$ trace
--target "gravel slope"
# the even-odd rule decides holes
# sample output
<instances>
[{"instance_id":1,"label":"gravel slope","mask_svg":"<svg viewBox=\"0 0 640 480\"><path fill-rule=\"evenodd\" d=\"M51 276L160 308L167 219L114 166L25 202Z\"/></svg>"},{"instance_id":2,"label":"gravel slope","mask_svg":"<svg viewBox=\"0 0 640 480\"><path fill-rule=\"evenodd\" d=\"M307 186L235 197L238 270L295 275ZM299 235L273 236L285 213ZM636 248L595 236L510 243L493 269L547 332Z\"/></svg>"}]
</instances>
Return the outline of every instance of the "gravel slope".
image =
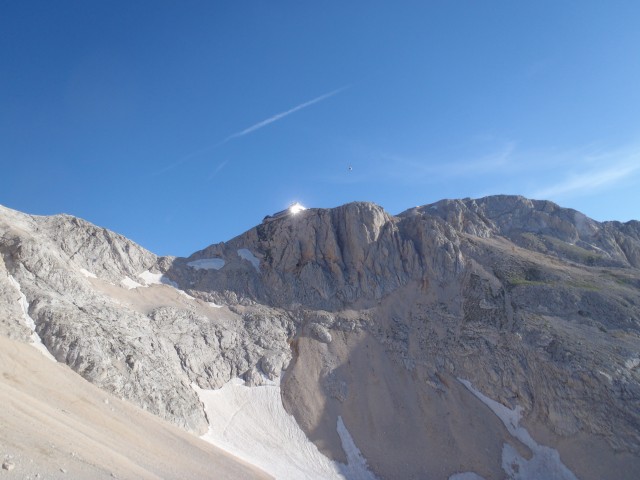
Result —
<instances>
[{"instance_id":1,"label":"gravel slope","mask_svg":"<svg viewBox=\"0 0 640 480\"><path fill-rule=\"evenodd\" d=\"M108 479L206 479L258 479L271 477L257 469L170 424L99 389L83 379L63 364L52 362L31 346L0 337L0 450L0 458L10 470L3 468L0 472L0 477L62 479L77 478Z\"/></svg>"}]
</instances>

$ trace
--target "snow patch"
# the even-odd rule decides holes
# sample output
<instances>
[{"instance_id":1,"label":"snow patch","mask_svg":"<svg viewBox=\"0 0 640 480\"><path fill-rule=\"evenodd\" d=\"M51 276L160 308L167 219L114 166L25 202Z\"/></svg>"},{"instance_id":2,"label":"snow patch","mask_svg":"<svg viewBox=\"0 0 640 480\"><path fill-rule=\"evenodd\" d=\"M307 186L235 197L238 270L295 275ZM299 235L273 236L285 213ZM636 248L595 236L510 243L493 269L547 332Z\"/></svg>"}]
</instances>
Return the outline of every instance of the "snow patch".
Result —
<instances>
[{"instance_id":1,"label":"snow patch","mask_svg":"<svg viewBox=\"0 0 640 480\"><path fill-rule=\"evenodd\" d=\"M213 302L206 302L208 305L214 308L222 308L223 306L224 305L219 305Z\"/></svg>"},{"instance_id":2,"label":"snow patch","mask_svg":"<svg viewBox=\"0 0 640 480\"><path fill-rule=\"evenodd\" d=\"M157 284L161 285L163 284L171 286L175 288L179 288L177 284L169 279L161 273L152 273L147 270L137 275L145 282L146 286Z\"/></svg>"},{"instance_id":3,"label":"snow patch","mask_svg":"<svg viewBox=\"0 0 640 480\"><path fill-rule=\"evenodd\" d=\"M251 387L244 386L243 381L239 379L233 379L218 390L205 390L193 385L194 389L203 403L210 423L208 431L201 438L258 467L279 479L337 479L344 478L339 471L341 467L320 453L315 445L309 441L292 416L285 411L281 401L279 384Z\"/></svg>"},{"instance_id":4,"label":"snow patch","mask_svg":"<svg viewBox=\"0 0 640 480\"><path fill-rule=\"evenodd\" d=\"M258 272L260 271L259 266L260 263L259 259L249 250L244 248L242 249L238 249L237 252L238 256L239 256L243 259L249 261Z\"/></svg>"},{"instance_id":5,"label":"snow patch","mask_svg":"<svg viewBox=\"0 0 640 480\"><path fill-rule=\"evenodd\" d=\"M628 370L632 370L640 365L640 358L635 357L637 358L630 358L625 361L625 366Z\"/></svg>"},{"instance_id":6,"label":"snow patch","mask_svg":"<svg viewBox=\"0 0 640 480\"><path fill-rule=\"evenodd\" d=\"M359 480L376 480L377 477L370 472L366 460L357 447L343 421L342 417L338 415L337 426L337 431L341 441L342 447L346 455L348 464L340 468L348 479Z\"/></svg>"},{"instance_id":7,"label":"snow patch","mask_svg":"<svg viewBox=\"0 0 640 480\"><path fill-rule=\"evenodd\" d=\"M178 294L190 300L196 300L196 298L190 295L183 290L181 289L176 288Z\"/></svg>"},{"instance_id":8,"label":"snow patch","mask_svg":"<svg viewBox=\"0 0 640 480\"><path fill-rule=\"evenodd\" d=\"M503 422L509 433L530 448L533 454L529 461L519 455L516 449L507 443L503 444L502 459L502 467L510 480L537 480L543 478L551 478L559 480L577 480L576 476L561 462L559 454L556 450L539 444L533 439L525 428L520 426L519 422L522 415L522 407L518 406L513 410L486 396L472 386L468 380L457 378L466 388L491 409L494 414Z\"/></svg>"},{"instance_id":9,"label":"snow patch","mask_svg":"<svg viewBox=\"0 0 640 480\"><path fill-rule=\"evenodd\" d=\"M610 383L614 380L613 379L611 375L607 373L602 370L598 370L598 372L606 378L607 378Z\"/></svg>"},{"instance_id":10,"label":"snow patch","mask_svg":"<svg viewBox=\"0 0 640 480\"><path fill-rule=\"evenodd\" d=\"M127 277L123 278L121 281L122 285L129 289L142 288L148 287L152 285L167 285L176 289L180 295L193 300L194 298L179 288L177 283L169 279L161 273L152 273L147 270L137 275L144 283L144 285L137 282Z\"/></svg>"},{"instance_id":11,"label":"snow patch","mask_svg":"<svg viewBox=\"0 0 640 480\"><path fill-rule=\"evenodd\" d=\"M121 284L130 290L137 288L142 287L144 286L136 282L128 277L126 277L121 280Z\"/></svg>"},{"instance_id":12,"label":"snow patch","mask_svg":"<svg viewBox=\"0 0 640 480\"><path fill-rule=\"evenodd\" d=\"M188 266L198 270L204 269L205 270L213 269L218 270L222 268L225 264L225 261L221 258L209 258L205 259L201 259L192 261L187 263Z\"/></svg>"},{"instance_id":13,"label":"snow patch","mask_svg":"<svg viewBox=\"0 0 640 480\"><path fill-rule=\"evenodd\" d=\"M80 273L82 273L85 277L90 278L97 278L97 276L93 273L83 268L80 268Z\"/></svg>"},{"instance_id":14,"label":"snow patch","mask_svg":"<svg viewBox=\"0 0 640 480\"><path fill-rule=\"evenodd\" d=\"M518 406L513 410L486 396L479 391L475 389L469 381L459 378L458 380L469 390L486 405L490 408L495 415L501 420L511 435L515 437L530 448L537 444L530 436L526 429L519 426L519 422L522 415L522 407Z\"/></svg>"},{"instance_id":15,"label":"snow patch","mask_svg":"<svg viewBox=\"0 0 640 480\"><path fill-rule=\"evenodd\" d=\"M30 344L43 354L47 358L55 362L56 360L43 344L42 340L36 331L36 326L35 322L28 312L29 304L24 293L22 291L19 282L12 276L8 274L8 281L12 284L19 294L19 301L23 314L23 319L25 323L32 331L30 339L31 340Z\"/></svg>"}]
</instances>

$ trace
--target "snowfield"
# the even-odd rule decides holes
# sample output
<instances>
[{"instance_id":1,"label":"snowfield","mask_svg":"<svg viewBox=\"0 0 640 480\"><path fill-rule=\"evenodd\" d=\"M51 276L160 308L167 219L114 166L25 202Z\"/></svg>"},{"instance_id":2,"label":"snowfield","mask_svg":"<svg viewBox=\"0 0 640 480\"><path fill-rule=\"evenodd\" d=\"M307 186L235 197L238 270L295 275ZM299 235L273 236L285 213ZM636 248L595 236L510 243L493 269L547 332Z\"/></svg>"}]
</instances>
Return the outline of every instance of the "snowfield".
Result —
<instances>
[{"instance_id":1,"label":"snowfield","mask_svg":"<svg viewBox=\"0 0 640 480\"><path fill-rule=\"evenodd\" d=\"M259 267L260 263L259 259L249 250L245 248L241 249L238 249L237 252L238 256L245 260L249 261L258 272L261 271Z\"/></svg>"},{"instance_id":2,"label":"snowfield","mask_svg":"<svg viewBox=\"0 0 640 480\"><path fill-rule=\"evenodd\" d=\"M200 438L262 469L279 480L323 479L357 479L368 480L376 478L366 469L366 462L353 442L341 419L338 420L338 431L343 443L349 462L347 466L332 461L320 453L315 445L309 441L292 416L285 411L281 401L279 383L248 388L241 379L234 379L218 390L205 390L193 385L205 407L210 424L208 432Z\"/></svg>"},{"instance_id":3,"label":"snowfield","mask_svg":"<svg viewBox=\"0 0 640 480\"><path fill-rule=\"evenodd\" d=\"M368 469L367 461L357 447L343 421L342 417L338 415L337 426L337 431L340 438L343 449L346 453L348 465L340 467L344 473L346 478L350 480L376 480L376 477Z\"/></svg>"},{"instance_id":4,"label":"snowfield","mask_svg":"<svg viewBox=\"0 0 640 480\"><path fill-rule=\"evenodd\" d=\"M137 275L142 279L147 286L155 284L163 284L171 286L178 289L178 285L160 273L152 273L147 270Z\"/></svg>"},{"instance_id":5,"label":"snowfield","mask_svg":"<svg viewBox=\"0 0 640 480\"><path fill-rule=\"evenodd\" d=\"M519 455L516 449L508 444L504 444L502 454L502 467L507 474L507 478L511 480L536 480L543 479L566 480L578 480L576 476L561 462L559 454L556 450L539 444L533 439L525 428L520 426L519 422L522 415L522 407L517 406L513 410L486 396L479 391L467 380L457 378L461 383L489 408L502 422L510 434L531 449L533 455L529 461ZM454 475L448 480L460 480L466 478Z\"/></svg>"},{"instance_id":6,"label":"snowfield","mask_svg":"<svg viewBox=\"0 0 640 480\"><path fill-rule=\"evenodd\" d=\"M128 277L126 277L121 280L121 284L130 290L133 289L142 287L144 286L136 282Z\"/></svg>"},{"instance_id":7,"label":"snowfield","mask_svg":"<svg viewBox=\"0 0 640 480\"><path fill-rule=\"evenodd\" d=\"M193 268L197 270L202 270L200 269L209 270L211 269L218 270L225 266L225 261L221 258L210 258L206 259L201 259L192 261L187 263L188 266Z\"/></svg>"},{"instance_id":8,"label":"snowfield","mask_svg":"<svg viewBox=\"0 0 640 480\"><path fill-rule=\"evenodd\" d=\"M32 331L30 344L34 347L50 360L56 363L56 360L50 352L49 352L36 331L36 325L34 321L30 316L28 312L29 304L24 294L18 281L12 276L8 275L9 282L15 287L19 295L19 301L23 314L23 319L25 323Z\"/></svg>"}]
</instances>

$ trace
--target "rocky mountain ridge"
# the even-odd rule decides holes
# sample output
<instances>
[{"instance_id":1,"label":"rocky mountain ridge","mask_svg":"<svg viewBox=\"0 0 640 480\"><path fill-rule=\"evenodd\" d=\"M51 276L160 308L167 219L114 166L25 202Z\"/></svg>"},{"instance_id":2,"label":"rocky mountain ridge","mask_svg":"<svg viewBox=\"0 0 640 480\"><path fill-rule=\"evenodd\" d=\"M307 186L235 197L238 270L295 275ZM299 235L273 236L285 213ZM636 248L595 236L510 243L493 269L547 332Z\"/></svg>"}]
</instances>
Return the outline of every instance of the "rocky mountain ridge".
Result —
<instances>
[{"instance_id":1,"label":"rocky mountain ridge","mask_svg":"<svg viewBox=\"0 0 640 480\"><path fill-rule=\"evenodd\" d=\"M598 468L619 468L620 476L640 462L640 222L597 222L580 213L548 202L506 195L480 199L444 200L392 216L373 203L352 203L333 209L311 209L263 223L228 242L213 245L186 258L158 257L116 234L69 216L35 217L0 208L0 327L3 335L27 340L30 332L24 325L12 277L25 297L38 334L51 353L90 381L190 430L204 432L208 421L191 383L203 388L218 388L236 376L255 386L282 375L282 403L323 453L341 462L345 459L336 431L336 421L342 418L375 473L382 478L431 476L444 479L456 472L473 471L488 479L504 476L502 444L512 444L524 452L528 448L510 437L500 423L479 421L480 408L456 379L465 379L508 408L523 408L525 425L557 450L578 478L598 478ZM481 453L476 443L462 439L465 421L470 439L493 432L483 443L491 454ZM597 467L583 459L598 453Z\"/></svg>"},{"instance_id":2,"label":"rocky mountain ridge","mask_svg":"<svg viewBox=\"0 0 640 480\"><path fill-rule=\"evenodd\" d=\"M374 204L352 203L330 210L310 209L276 222L263 223L227 243L213 245L185 259L175 259L168 275L178 281L193 271L183 267L190 261L205 258L235 258L238 247L251 246L261 262L261 272L255 271L244 261L220 270L200 271L192 287L206 292L231 290L259 301L284 306L297 302L316 308L340 308L361 300L378 300L411 280L427 279L464 269L464 260L459 251L461 239L465 236L484 238L504 238L523 248L586 266L640 267L640 222L597 222L574 210L561 208L549 201L532 201L522 197L496 196L478 200L445 200L429 205L408 210L395 217Z\"/></svg>"}]
</instances>

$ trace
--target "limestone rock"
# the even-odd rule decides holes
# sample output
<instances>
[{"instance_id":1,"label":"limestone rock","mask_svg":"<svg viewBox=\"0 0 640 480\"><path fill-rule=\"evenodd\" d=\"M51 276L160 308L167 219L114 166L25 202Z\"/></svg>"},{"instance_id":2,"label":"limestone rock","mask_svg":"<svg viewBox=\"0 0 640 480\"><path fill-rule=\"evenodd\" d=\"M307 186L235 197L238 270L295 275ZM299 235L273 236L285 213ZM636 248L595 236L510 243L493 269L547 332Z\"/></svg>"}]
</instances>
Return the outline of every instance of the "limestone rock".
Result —
<instances>
[{"instance_id":1,"label":"limestone rock","mask_svg":"<svg viewBox=\"0 0 640 480\"><path fill-rule=\"evenodd\" d=\"M331 334L327 328L320 324L314 323L309 326L309 331L312 337L321 342L326 344L331 343L332 339Z\"/></svg>"},{"instance_id":2,"label":"limestone rock","mask_svg":"<svg viewBox=\"0 0 640 480\"><path fill-rule=\"evenodd\" d=\"M314 442L335 459L343 459L335 422L341 417L376 473L385 478L401 473L408 478L428 469L435 476L455 473L461 464L477 467L487 478L501 475L500 457L505 427L479 416L483 410L456 378L463 378L508 408L523 407L524 421L557 446L583 479L596 478L597 461L581 465L574 452L600 446L601 465L625 465L625 472L640 466L640 222L595 222L579 212L552 203L513 196L495 196L479 199L445 200L391 216L377 205L359 202L332 209L311 209L263 223L227 242L212 245L186 258L158 257L116 234L69 216L35 217L0 207L0 334L28 342L30 331L24 324L19 296L9 277L19 284L38 334L49 351L88 380L190 430L201 432L207 427L204 411L191 385L216 389L236 376L255 386L283 377L282 400ZM434 447L428 456L414 448L433 441L434 424L440 426L442 450ZM476 452L473 439L483 431L493 432L486 444L491 455ZM473 423L473 434L457 429L467 421Z\"/></svg>"}]
</instances>

